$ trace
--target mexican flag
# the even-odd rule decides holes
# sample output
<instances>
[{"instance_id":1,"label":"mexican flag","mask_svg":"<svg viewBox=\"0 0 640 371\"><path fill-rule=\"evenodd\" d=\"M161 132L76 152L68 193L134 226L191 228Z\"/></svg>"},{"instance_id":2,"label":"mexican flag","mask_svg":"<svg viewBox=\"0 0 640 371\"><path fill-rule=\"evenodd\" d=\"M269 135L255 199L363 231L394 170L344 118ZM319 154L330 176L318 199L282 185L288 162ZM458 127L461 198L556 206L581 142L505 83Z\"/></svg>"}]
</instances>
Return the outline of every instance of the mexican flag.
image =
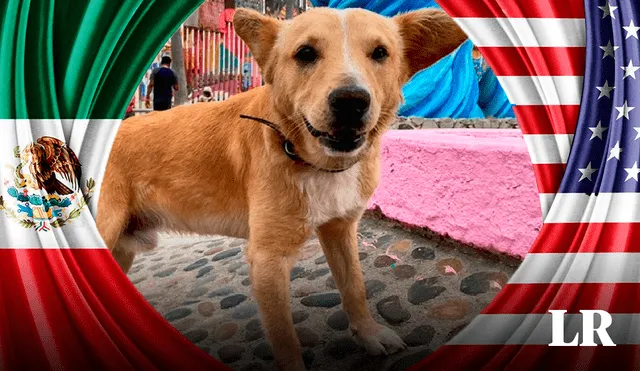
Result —
<instances>
[{"instance_id":1,"label":"mexican flag","mask_svg":"<svg viewBox=\"0 0 640 371\"><path fill-rule=\"evenodd\" d=\"M101 182L111 146L128 103L147 67L164 44L185 18L198 8L202 0L30 0L3 0L0 4L0 232L0 369L63 370L178 370L227 369L186 340L149 305L112 258L97 230L95 222Z\"/></svg>"}]
</instances>

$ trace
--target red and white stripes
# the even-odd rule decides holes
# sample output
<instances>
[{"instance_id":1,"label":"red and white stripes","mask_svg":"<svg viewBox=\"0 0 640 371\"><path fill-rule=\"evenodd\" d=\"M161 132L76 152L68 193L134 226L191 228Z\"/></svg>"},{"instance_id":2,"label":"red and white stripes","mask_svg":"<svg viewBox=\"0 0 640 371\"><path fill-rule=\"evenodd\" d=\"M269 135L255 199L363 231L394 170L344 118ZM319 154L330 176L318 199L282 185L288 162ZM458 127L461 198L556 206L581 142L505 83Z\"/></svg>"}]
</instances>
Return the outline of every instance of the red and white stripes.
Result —
<instances>
[{"instance_id":1,"label":"red and white stripes","mask_svg":"<svg viewBox=\"0 0 640 371\"><path fill-rule=\"evenodd\" d=\"M635 223L640 221L640 196L636 194L558 194L573 141L580 110L586 58L586 31L584 2L580 0L517 1L511 0L440 0L439 4L464 29L492 67L514 108L525 138L537 180L544 222L540 235L516 273L488 306L462 332L413 369L463 370L468 369L498 370L569 369L610 366L613 350L598 348L551 348L551 315L548 311L554 309L567 310L566 333L577 333L581 324L579 310L597 309L609 311L615 319L609 332L619 346L616 353L625 356L617 360L637 367L639 336L629 335L628 328L638 327L640 304L624 298L636 297L640 292L640 244L629 243L630 239L640 237L640 230Z\"/></svg>"},{"instance_id":2,"label":"red and white stripes","mask_svg":"<svg viewBox=\"0 0 640 371\"><path fill-rule=\"evenodd\" d=\"M534 168L541 199L543 215L547 214L562 179L578 116L583 82L586 40L583 1L566 1L554 0L537 2L487 1L442 0L441 4L466 32L490 64L512 104L517 105L514 109L522 128Z\"/></svg>"}]
</instances>

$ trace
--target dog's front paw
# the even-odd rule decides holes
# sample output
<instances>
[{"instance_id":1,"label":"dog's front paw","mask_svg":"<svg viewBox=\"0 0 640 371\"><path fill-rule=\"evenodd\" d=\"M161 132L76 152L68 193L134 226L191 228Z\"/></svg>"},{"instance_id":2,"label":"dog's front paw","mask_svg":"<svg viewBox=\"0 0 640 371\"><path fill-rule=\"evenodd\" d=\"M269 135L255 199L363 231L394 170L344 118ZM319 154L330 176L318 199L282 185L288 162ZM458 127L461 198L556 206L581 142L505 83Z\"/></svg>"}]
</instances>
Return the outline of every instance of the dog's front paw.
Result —
<instances>
[{"instance_id":1,"label":"dog's front paw","mask_svg":"<svg viewBox=\"0 0 640 371\"><path fill-rule=\"evenodd\" d=\"M378 324L374 322L372 325L366 326L369 328L363 328L353 329L357 343L364 347L368 354L373 355L388 355L393 354L406 348L407 347L403 340L392 330L384 326Z\"/></svg>"}]
</instances>

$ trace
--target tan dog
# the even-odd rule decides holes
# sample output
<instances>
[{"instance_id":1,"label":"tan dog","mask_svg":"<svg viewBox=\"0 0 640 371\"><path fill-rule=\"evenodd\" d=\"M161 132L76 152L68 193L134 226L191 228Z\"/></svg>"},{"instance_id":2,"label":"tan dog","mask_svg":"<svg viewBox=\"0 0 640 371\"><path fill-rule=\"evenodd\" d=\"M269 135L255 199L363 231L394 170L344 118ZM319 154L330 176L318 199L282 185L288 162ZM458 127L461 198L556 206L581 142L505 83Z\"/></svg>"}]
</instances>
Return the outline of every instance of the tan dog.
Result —
<instances>
[{"instance_id":1,"label":"tan dog","mask_svg":"<svg viewBox=\"0 0 640 371\"><path fill-rule=\"evenodd\" d=\"M290 311L289 276L301 246L315 231L320 241L337 286L353 332L370 354L389 354L406 346L397 334L374 321L367 305L357 246L357 225L378 182L381 136L394 117L402 98L401 87L412 75L450 53L467 37L443 11L423 10L388 18L360 9L338 11L317 7L289 21L279 21L245 9L237 9L234 20L237 33L246 41L262 69L266 85L218 103L195 104L124 120L112 147L99 202L98 229L125 273L131 267L136 251L155 248L158 229L247 238L251 283L280 370L301 370L305 368Z\"/></svg>"}]
</instances>

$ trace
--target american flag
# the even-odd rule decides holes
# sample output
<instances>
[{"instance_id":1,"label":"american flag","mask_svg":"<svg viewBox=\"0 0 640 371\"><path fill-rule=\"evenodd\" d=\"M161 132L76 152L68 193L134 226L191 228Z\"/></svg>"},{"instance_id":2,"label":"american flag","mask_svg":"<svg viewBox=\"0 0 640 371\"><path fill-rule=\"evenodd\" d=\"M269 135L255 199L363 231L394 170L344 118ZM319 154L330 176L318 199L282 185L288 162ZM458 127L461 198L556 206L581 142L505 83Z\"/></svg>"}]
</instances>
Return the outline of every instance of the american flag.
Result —
<instances>
[{"instance_id":1,"label":"american flag","mask_svg":"<svg viewBox=\"0 0 640 371\"><path fill-rule=\"evenodd\" d=\"M518 270L487 308L447 344L412 369L455 370L518 370L557 369L558 370L640 369L640 155L640 3L636 0L497 0L441 0L440 4L458 23L480 49L495 72L515 108L531 156L543 211L543 226L539 236ZM565 341L569 342L581 331L582 321L579 310L606 310L612 315L612 324L607 330L616 347L551 347L551 310L568 310L565 320Z\"/></svg>"}]
</instances>

